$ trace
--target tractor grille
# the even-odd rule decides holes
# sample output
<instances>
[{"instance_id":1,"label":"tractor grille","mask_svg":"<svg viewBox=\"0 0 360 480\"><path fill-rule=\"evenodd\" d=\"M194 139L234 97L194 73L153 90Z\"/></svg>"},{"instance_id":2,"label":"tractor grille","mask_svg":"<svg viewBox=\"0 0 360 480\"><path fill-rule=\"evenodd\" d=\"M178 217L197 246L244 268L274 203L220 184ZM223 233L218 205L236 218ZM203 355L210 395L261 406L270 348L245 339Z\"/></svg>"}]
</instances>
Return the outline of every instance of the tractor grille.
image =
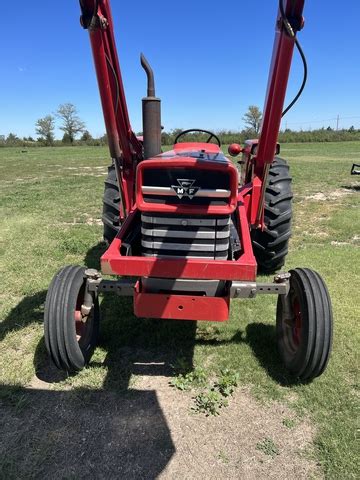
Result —
<instances>
[{"instance_id":1,"label":"tractor grille","mask_svg":"<svg viewBox=\"0 0 360 480\"><path fill-rule=\"evenodd\" d=\"M174 216L155 214L141 214L141 238L142 252L144 256L156 256L178 258L196 258L219 259L227 259L229 250L230 224L230 216L209 216L203 217L180 215Z\"/></svg>"}]
</instances>

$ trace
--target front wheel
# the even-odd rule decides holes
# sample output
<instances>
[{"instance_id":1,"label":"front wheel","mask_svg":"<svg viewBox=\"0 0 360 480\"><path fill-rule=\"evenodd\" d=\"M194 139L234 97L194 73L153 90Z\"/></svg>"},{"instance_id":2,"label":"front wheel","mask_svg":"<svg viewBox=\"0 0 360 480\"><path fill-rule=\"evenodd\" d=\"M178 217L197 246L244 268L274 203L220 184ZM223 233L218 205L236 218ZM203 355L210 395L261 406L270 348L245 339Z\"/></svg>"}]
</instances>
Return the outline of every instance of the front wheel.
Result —
<instances>
[{"instance_id":1,"label":"front wheel","mask_svg":"<svg viewBox=\"0 0 360 480\"><path fill-rule=\"evenodd\" d=\"M333 320L331 303L328 291L324 281L317 272L306 268L298 268L290 271L290 290L287 296L279 296L277 306L276 332L279 351L286 368L294 375L303 381L310 381L323 373L327 365L330 354L332 343Z\"/></svg>"},{"instance_id":2,"label":"front wheel","mask_svg":"<svg viewBox=\"0 0 360 480\"><path fill-rule=\"evenodd\" d=\"M60 369L72 372L81 370L89 361L97 343L99 328L99 306L97 296L92 292L92 304L89 312L83 307L86 290L86 283L85 268L77 266L67 266L60 270L53 279L47 293L44 312L44 332L46 348L55 365Z\"/></svg>"}]
</instances>

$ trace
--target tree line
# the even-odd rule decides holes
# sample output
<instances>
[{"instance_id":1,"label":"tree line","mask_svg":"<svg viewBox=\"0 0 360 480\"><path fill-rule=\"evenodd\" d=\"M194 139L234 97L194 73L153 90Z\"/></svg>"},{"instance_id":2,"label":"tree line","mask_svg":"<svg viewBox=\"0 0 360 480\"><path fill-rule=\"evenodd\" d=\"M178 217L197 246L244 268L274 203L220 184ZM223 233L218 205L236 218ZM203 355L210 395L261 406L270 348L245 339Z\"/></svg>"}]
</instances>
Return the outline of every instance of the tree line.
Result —
<instances>
[{"instance_id":1,"label":"tree line","mask_svg":"<svg viewBox=\"0 0 360 480\"><path fill-rule=\"evenodd\" d=\"M107 145L107 138L106 134L98 138L93 138L78 114L76 107L70 103L61 104L54 115L49 114L37 120L35 127L37 138L27 137L20 138L12 132L6 137L0 135L0 146L22 146L26 147L36 145L45 146L78 145L100 146ZM279 143L325 142L348 141L360 140L360 130L352 126L348 129L334 130L330 126L312 130L292 130L288 128L279 132ZM258 106L250 105L242 118L246 127L240 131L234 130L219 130L215 132L220 138L223 144L239 143L243 144L248 138L257 138L261 129L262 113ZM176 137L183 129L178 128L162 132L162 145L172 145ZM199 142L207 140L208 135L195 132L183 137L182 141L188 141ZM57 119L60 123L59 127L63 132L62 140L56 140L54 134ZM142 136L142 131L137 134Z\"/></svg>"},{"instance_id":2,"label":"tree line","mask_svg":"<svg viewBox=\"0 0 360 480\"><path fill-rule=\"evenodd\" d=\"M35 131L38 136L38 140L48 146L53 145L55 140L55 134L54 136L56 118L60 120L61 123L59 128L64 132L62 141L65 143L73 144L78 134L85 132L85 124L78 115L75 105L68 103L64 103L59 106L55 116L49 114L42 118L38 119L35 125Z\"/></svg>"},{"instance_id":3,"label":"tree line","mask_svg":"<svg viewBox=\"0 0 360 480\"><path fill-rule=\"evenodd\" d=\"M298 131L287 129L280 131L278 139L279 143L296 143L319 142L360 141L360 129L355 129L353 126L348 129L335 130L330 127L313 130L304 130ZM232 130L219 130L215 132L224 145L234 143L242 144L249 139L257 138L258 134L252 129L244 129L240 131ZM181 128L162 133L162 145L172 145L177 135L182 130ZM208 135L194 133L182 138L182 141L207 141Z\"/></svg>"}]
</instances>

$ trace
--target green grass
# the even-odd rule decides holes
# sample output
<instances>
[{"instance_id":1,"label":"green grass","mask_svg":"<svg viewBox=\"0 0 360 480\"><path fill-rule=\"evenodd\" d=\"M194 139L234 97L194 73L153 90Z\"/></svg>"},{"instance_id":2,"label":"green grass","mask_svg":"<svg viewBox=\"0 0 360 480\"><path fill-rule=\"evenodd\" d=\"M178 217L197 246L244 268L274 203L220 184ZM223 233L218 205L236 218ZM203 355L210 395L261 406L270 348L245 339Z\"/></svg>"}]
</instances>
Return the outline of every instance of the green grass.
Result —
<instances>
[{"instance_id":1,"label":"green grass","mask_svg":"<svg viewBox=\"0 0 360 480\"><path fill-rule=\"evenodd\" d=\"M261 442L259 442L256 446L257 449L267 455L273 458L280 453L279 449L272 439L270 438L266 438Z\"/></svg>"},{"instance_id":2,"label":"green grass","mask_svg":"<svg viewBox=\"0 0 360 480\"><path fill-rule=\"evenodd\" d=\"M62 378L52 384L54 389L101 389L119 391L127 390L141 372L133 366L137 361L165 361L167 366L181 364L183 377L194 368L204 370L209 377L219 376L226 369L236 373L239 384L249 386L255 396L265 402L278 399L291 406L298 416L309 415L318 428L314 453L328 478L356 478L359 470L355 432L358 404L359 360L357 354L360 338L356 322L359 318L359 267L360 263L359 232L360 218L359 191L355 190L356 177L349 176L352 162L360 163L360 141L326 144L291 144L283 146L281 155L289 160L294 181L295 209L292 241L286 267L308 266L318 270L327 282L333 303L335 326L333 352L326 374L309 385L293 385L281 365L274 343L275 297L267 296L232 303L230 321L223 325L201 323L196 330L191 322L169 322L134 319L130 301L105 296L102 302L103 319L101 341L88 368L75 377ZM71 148L16 149L0 148L1 204L0 226L1 236L1 331L0 382L5 386L2 391L6 401L11 401L15 410L27 408L23 390L12 389L25 386L37 372L45 371L47 363L42 332L42 311L47 288L55 272L64 264L75 263L96 266L102 249L101 204L104 176L109 161L106 148L75 147ZM268 442L262 448L275 452Z\"/></svg>"}]
</instances>

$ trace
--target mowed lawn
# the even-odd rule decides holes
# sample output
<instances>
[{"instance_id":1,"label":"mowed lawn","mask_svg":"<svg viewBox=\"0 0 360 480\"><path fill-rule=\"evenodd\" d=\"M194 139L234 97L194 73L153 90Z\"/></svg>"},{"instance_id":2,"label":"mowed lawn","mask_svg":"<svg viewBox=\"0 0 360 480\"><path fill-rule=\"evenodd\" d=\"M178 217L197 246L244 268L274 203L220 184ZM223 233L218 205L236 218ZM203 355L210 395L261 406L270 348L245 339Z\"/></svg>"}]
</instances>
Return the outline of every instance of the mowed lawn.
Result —
<instances>
[{"instance_id":1,"label":"mowed lawn","mask_svg":"<svg viewBox=\"0 0 360 480\"><path fill-rule=\"evenodd\" d=\"M203 322L196 331L186 322L167 322L133 319L131 302L106 296L102 303L103 318L101 340L89 368L74 377L60 377L51 386L56 391L108 390L126 393L130 385L136 384L137 373L132 367L135 361L144 358L164 359L170 365L186 365L196 368L201 367L209 377L227 368L239 373L240 385L248 386L254 397L266 403L279 400L292 409L297 418L309 417L316 427L317 432L313 449L309 454L315 457L327 479L359 478L359 452L356 437L356 421L358 412L360 287L360 186L359 177L349 176L352 163L360 163L360 142L319 144L288 144L282 146L281 156L289 160L293 178L294 208L293 234L286 269L304 266L316 269L326 280L333 303L335 325L333 351L328 368L324 375L309 385L295 385L283 369L276 350L274 333L276 296L260 296L254 300L233 301L230 321L222 326ZM0 148L1 205L0 226L1 245L0 376L2 402L13 409L14 416L27 414L28 406L25 388L47 368L48 360L44 347L42 317L47 287L56 271L65 264L86 264L97 267L99 256L103 250L101 217L103 185L109 162L107 149L100 147L58 148ZM6 459L1 459L2 478L26 476L18 465L19 452L12 457L8 450ZM30 478L41 472L41 454L28 451L27 470ZM32 433L20 430L12 434L11 441L20 444ZM46 442L41 447L46 458Z\"/></svg>"}]
</instances>

